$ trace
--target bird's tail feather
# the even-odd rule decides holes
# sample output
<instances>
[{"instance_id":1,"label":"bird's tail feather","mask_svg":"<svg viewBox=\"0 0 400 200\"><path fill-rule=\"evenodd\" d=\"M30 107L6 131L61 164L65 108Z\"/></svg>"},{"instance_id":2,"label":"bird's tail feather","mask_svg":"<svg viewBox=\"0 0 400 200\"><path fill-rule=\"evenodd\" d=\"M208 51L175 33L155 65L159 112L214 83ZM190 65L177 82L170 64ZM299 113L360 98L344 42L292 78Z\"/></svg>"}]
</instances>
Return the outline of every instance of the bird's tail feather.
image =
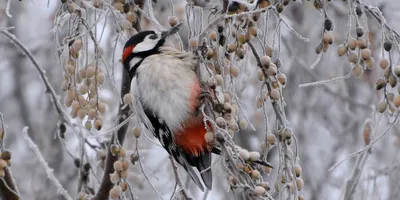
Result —
<instances>
[{"instance_id":1,"label":"bird's tail feather","mask_svg":"<svg viewBox=\"0 0 400 200\"><path fill-rule=\"evenodd\" d=\"M212 174L210 166L211 166L211 153L208 152L198 157L197 168L201 175L203 181L206 187L210 190L211 190L212 186Z\"/></svg>"}]
</instances>

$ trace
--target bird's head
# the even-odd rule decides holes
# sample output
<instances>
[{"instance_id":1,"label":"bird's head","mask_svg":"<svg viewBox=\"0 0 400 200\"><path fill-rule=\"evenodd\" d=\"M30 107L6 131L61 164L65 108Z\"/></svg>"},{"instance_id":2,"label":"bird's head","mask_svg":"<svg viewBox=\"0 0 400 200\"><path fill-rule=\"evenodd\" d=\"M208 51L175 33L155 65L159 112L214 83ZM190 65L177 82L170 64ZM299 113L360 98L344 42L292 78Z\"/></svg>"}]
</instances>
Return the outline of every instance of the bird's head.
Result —
<instances>
[{"instance_id":1,"label":"bird's head","mask_svg":"<svg viewBox=\"0 0 400 200\"><path fill-rule=\"evenodd\" d=\"M124 66L129 72L130 75L133 76L137 67L139 66L142 60L148 56L159 53L159 48L163 46L165 42L168 37L177 33L182 25L182 23L177 24L177 25L166 31L161 32L149 31L142 31L136 34L129 39L126 43L123 50L122 59Z\"/></svg>"}]
</instances>

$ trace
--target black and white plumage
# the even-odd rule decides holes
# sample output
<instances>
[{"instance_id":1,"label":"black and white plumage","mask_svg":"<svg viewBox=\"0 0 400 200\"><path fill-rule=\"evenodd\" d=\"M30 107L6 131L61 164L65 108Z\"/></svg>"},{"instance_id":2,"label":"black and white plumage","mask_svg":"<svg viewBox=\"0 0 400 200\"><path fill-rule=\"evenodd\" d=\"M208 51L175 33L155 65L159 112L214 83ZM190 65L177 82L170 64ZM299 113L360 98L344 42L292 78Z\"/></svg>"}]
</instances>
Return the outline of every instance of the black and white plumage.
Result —
<instances>
[{"instance_id":1,"label":"black and white plumage","mask_svg":"<svg viewBox=\"0 0 400 200\"><path fill-rule=\"evenodd\" d=\"M205 141L204 136L206 132L202 116L198 116L198 99L201 93L200 84L195 72L195 67L197 64L197 58L191 53L181 51L165 45L165 41L167 37L176 33L180 26L171 29L165 32L143 31L135 35L128 40L125 45L123 55L123 62L124 66L129 72L131 80L131 93L133 96L133 106L140 118L143 124L152 132L169 154L173 156L178 163L183 166L200 189L204 190L203 185L192 166L197 168L199 172L203 171L201 175L203 182L208 189L212 188L211 161L211 148Z\"/></svg>"}]
</instances>

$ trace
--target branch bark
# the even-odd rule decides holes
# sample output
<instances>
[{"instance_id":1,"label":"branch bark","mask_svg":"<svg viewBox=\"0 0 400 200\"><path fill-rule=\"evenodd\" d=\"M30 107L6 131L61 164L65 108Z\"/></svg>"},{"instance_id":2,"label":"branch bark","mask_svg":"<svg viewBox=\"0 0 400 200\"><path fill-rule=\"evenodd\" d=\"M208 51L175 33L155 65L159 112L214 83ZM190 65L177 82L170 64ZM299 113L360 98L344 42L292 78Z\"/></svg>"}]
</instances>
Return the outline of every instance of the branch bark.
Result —
<instances>
[{"instance_id":1,"label":"branch bark","mask_svg":"<svg viewBox=\"0 0 400 200\"><path fill-rule=\"evenodd\" d=\"M19 200L18 191L11 173L11 171L8 167L4 169L5 174L4 179L5 180L0 182L0 199L15 200ZM5 129L5 125L4 118L2 113L0 113L0 121L1 125L0 132L0 139L1 143L0 144L0 148L3 149L4 147L3 145L6 133Z\"/></svg>"},{"instance_id":2,"label":"branch bark","mask_svg":"<svg viewBox=\"0 0 400 200\"><path fill-rule=\"evenodd\" d=\"M94 199L97 200L107 200L109 196L109 190L113 187L113 183L110 180L110 174L114 171L113 167L113 163L118 159L118 156L113 156L110 150L110 146L117 136L119 144L122 145L124 141L129 124L127 123L118 130L117 134L113 134L110 141L112 141L108 145L108 149L106 158L106 162L102 181L100 187L97 192ZM130 81L129 74L124 68L122 72L121 95L121 99L126 94L130 92ZM119 111L118 116L120 116L118 124L122 123L125 119L129 117L131 111L129 106L125 106L123 109L123 103L119 107ZM141 19L141 14L138 12L136 12L137 18L136 22L133 27L139 32L141 31L140 21ZM142 10L144 4L144 0L138 0L136 5Z\"/></svg>"}]
</instances>

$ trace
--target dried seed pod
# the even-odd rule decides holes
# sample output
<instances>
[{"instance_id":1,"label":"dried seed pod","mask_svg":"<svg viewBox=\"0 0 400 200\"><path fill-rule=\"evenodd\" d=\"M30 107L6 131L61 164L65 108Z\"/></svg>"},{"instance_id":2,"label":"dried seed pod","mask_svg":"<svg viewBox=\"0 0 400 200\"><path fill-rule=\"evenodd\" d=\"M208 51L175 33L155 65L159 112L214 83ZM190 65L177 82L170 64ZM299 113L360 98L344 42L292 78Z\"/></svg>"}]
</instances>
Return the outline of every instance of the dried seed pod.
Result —
<instances>
[{"instance_id":1,"label":"dried seed pod","mask_svg":"<svg viewBox=\"0 0 400 200\"><path fill-rule=\"evenodd\" d=\"M98 119L97 118L94 122L94 125L96 130L100 130L102 127L102 121Z\"/></svg>"},{"instance_id":2,"label":"dried seed pod","mask_svg":"<svg viewBox=\"0 0 400 200\"><path fill-rule=\"evenodd\" d=\"M382 100L378 103L378 104L377 108L380 113L386 112L385 111L387 107L387 103L384 99Z\"/></svg>"},{"instance_id":3,"label":"dried seed pod","mask_svg":"<svg viewBox=\"0 0 400 200\"><path fill-rule=\"evenodd\" d=\"M205 137L205 141L208 143L212 143L214 140L214 134L212 132L208 132L203 136Z\"/></svg>"},{"instance_id":4,"label":"dried seed pod","mask_svg":"<svg viewBox=\"0 0 400 200\"><path fill-rule=\"evenodd\" d=\"M126 18L129 22L134 23L136 22L137 18L136 14L133 12L128 12L126 16Z\"/></svg>"},{"instance_id":5,"label":"dried seed pod","mask_svg":"<svg viewBox=\"0 0 400 200\"><path fill-rule=\"evenodd\" d=\"M253 161L258 161L260 158L260 153L258 152L249 152L249 160L255 162Z\"/></svg>"},{"instance_id":6,"label":"dried seed pod","mask_svg":"<svg viewBox=\"0 0 400 200\"><path fill-rule=\"evenodd\" d=\"M133 135L137 138L139 138L141 135L141 128L137 127L135 127L132 129Z\"/></svg>"},{"instance_id":7,"label":"dried seed pod","mask_svg":"<svg viewBox=\"0 0 400 200\"><path fill-rule=\"evenodd\" d=\"M282 130L281 134L283 138L287 140L290 139L291 139L292 135L292 133L290 129L286 128L283 130Z\"/></svg>"},{"instance_id":8,"label":"dried seed pod","mask_svg":"<svg viewBox=\"0 0 400 200\"><path fill-rule=\"evenodd\" d=\"M248 150L244 149L240 149L239 152L239 156L244 160L248 160L250 158L250 154L249 154Z\"/></svg>"},{"instance_id":9,"label":"dried seed pod","mask_svg":"<svg viewBox=\"0 0 400 200\"><path fill-rule=\"evenodd\" d=\"M232 77L237 78L239 75L239 71L240 71L238 67L236 66L231 66L230 69L230 75L231 73Z\"/></svg>"},{"instance_id":10,"label":"dried seed pod","mask_svg":"<svg viewBox=\"0 0 400 200\"><path fill-rule=\"evenodd\" d=\"M381 69L386 69L389 65L390 63L388 59L384 58L383 58L379 61L379 65Z\"/></svg>"},{"instance_id":11,"label":"dried seed pod","mask_svg":"<svg viewBox=\"0 0 400 200\"><path fill-rule=\"evenodd\" d=\"M280 96L279 90L277 89L273 89L270 91L270 95L271 99L275 100L279 100Z\"/></svg>"},{"instance_id":12,"label":"dried seed pod","mask_svg":"<svg viewBox=\"0 0 400 200\"><path fill-rule=\"evenodd\" d=\"M264 81L265 76L264 78L264 72L263 74L262 70L258 70L257 75L259 81Z\"/></svg>"},{"instance_id":13,"label":"dried seed pod","mask_svg":"<svg viewBox=\"0 0 400 200\"><path fill-rule=\"evenodd\" d=\"M392 93L387 93L386 98L387 96L388 101L393 101L394 97L394 94Z\"/></svg>"},{"instance_id":14,"label":"dried seed pod","mask_svg":"<svg viewBox=\"0 0 400 200\"><path fill-rule=\"evenodd\" d=\"M294 167L295 172L296 176L296 177L300 177L300 176L302 173L302 169L300 165L298 164L297 163Z\"/></svg>"},{"instance_id":15,"label":"dried seed pod","mask_svg":"<svg viewBox=\"0 0 400 200\"><path fill-rule=\"evenodd\" d=\"M384 46L385 51L390 51L392 47L392 43L388 41L385 41L383 46Z\"/></svg>"},{"instance_id":16,"label":"dried seed pod","mask_svg":"<svg viewBox=\"0 0 400 200\"><path fill-rule=\"evenodd\" d=\"M123 158L127 157L126 156L126 149L121 147L120 149L119 156ZM124 171L124 166L123 168ZM124 165L124 161L123 164Z\"/></svg>"},{"instance_id":17,"label":"dried seed pod","mask_svg":"<svg viewBox=\"0 0 400 200\"><path fill-rule=\"evenodd\" d=\"M82 120L86 115L86 113L85 109L81 108L80 108L77 113L78 117Z\"/></svg>"},{"instance_id":18,"label":"dried seed pod","mask_svg":"<svg viewBox=\"0 0 400 200\"><path fill-rule=\"evenodd\" d=\"M371 70L372 69L374 68L375 63L375 59L372 57L371 57L365 61L366 67L366 68Z\"/></svg>"},{"instance_id":19,"label":"dried seed pod","mask_svg":"<svg viewBox=\"0 0 400 200\"><path fill-rule=\"evenodd\" d=\"M270 57L272 57L273 53L273 49L271 47L267 47L266 50L266 55Z\"/></svg>"},{"instance_id":20,"label":"dried seed pod","mask_svg":"<svg viewBox=\"0 0 400 200\"><path fill-rule=\"evenodd\" d=\"M263 187L265 190L269 191L270 189L270 184L267 182L261 182L259 186Z\"/></svg>"},{"instance_id":21,"label":"dried seed pod","mask_svg":"<svg viewBox=\"0 0 400 200\"><path fill-rule=\"evenodd\" d=\"M68 3L67 6L67 11L71 14L75 11L75 7L73 3Z\"/></svg>"},{"instance_id":22,"label":"dried seed pod","mask_svg":"<svg viewBox=\"0 0 400 200\"><path fill-rule=\"evenodd\" d=\"M209 34L209 39L215 41L217 40L217 32L215 31L211 31Z\"/></svg>"},{"instance_id":23,"label":"dried seed pod","mask_svg":"<svg viewBox=\"0 0 400 200\"><path fill-rule=\"evenodd\" d=\"M348 61L352 63L357 63L358 61L358 57L356 53L352 52L351 51L348 57Z\"/></svg>"},{"instance_id":24,"label":"dried seed pod","mask_svg":"<svg viewBox=\"0 0 400 200\"><path fill-rule=\"evenodd\" d=\"M362 27L357 27L356 29L356 33L358 37L362 37L364 34L364 28Z\"/></svg>"},{"instance_id":25,"label":"dried seed pod","mask_svg":"<svg viewBox=\"0 0 400 200\"><path fill-rule=\"evenodd\" d=\"M216 75L215 76L216 83L218 86L222 86L224 84L224 80L222 76L218 74Z\"/></svg>"},{"instance_id":26,"label":"dried seed pod","mask_svg":"<svg viewBox=\"0 0 400 200\"><path fill-rule=\"evenodd\" d=\"M347 47L352 50L355 50L357 46L357 41L354 39L349 39L346 44L347 44Z\"/></svg>"},{"instance_id":27,"label":"dried seed pod","mask_svg":"<svg viewBox=\"0 0 400 200\"><path fill-rule=\"evenodd\" d=\"M121 2L117 2L114 4L114 8L119 11L122 12L124 11L124 7L122 3Z\"/></svg>"},{"instance_id":28,"label":"dried seed pod","mask_svg":"<svg viewBox=\"0 0 400 200\"><path fill-rule=\"evenodd\" d=\"M386 86L386 82L383 78L379 78L376 82L376 89L379 90Z\"/></svg>"},{"instance_id":29,"label":"dried seed pod","mask_svg":"<svg viewBox=\"0 0 400 200\"><path fill-rule=\"evenodd\" d=\"M86 84L85 86L84 84L80 86L79 91L81 95L83 95L87 93L88 92L88 88Z\"/></svg>"},{"instance_id":30,"label":"dried seed pod","mask_svg":"<svg viewBox=\"0 0 400 200\"><path fill-rule=\"evenodd\" d=\"M8 166L7 162L5 160L1 159L0 160L0 170L3 169Z\"/></svg>"},{"instance_id":31,"label":"dried seed pod","mask_svg":"<svg viewBox=\"0 0 400 200\"><path fill-rule=\"evenodd\" d=\"M96 68L97 67L93 65L89 65L86 69L86 77L88 78L92 78L95 74Z\"/></svg>"},{"instance_id":32,"label":"dried seed pod","mask_svg":"<svg viewBox=\"0 0 400 200\"><path fill-rule=\"evenodd\" d=\"M72 76L74 76L75 72L75 66L74 65L68 64L66 67L67 72Z\"/></svg>"},{"instance_id":33,"label":"dried seed pod","mask_svg":"<svg viewBox=\"0 0 400 200\"><path fill-rule=\"evenodd\" d=\"M105 76L104 73L101 72L96 75L96 80L98 84L103 84L105 80Z\"/></svg>"},{"instance_id":34,"label":"dried seed pod","mask_svg":"<svg viewBox=\"0 0 400 200\"><path fill-rule=\"evenodd\" d=\"M324 45L323 43L318 43L320 44L316 45L315 50L316 54L320 54L322 52Z\"/></svg>"},{"instance_id":35,"label":"dried seed pod","mask_svg":"<svg viewBox=\"0 0 400 200\"><path fill-rule=\"evenodd\" d=\"M258 186L256 186L254 190L254 194L257 196L263 196L264 195L266 191L264 187Z\"/></svg>"},{"instance_id":36,"label":"dried seed pod","mask_svg":"<svg viewBox=\"0 0 400 200\"><path fill-rule=\"evenodd\" d=\"M69 99L67 100L71 100L71 101L75 98L76 94L74 90L67 90L67 96L65 96Z\"/></svg>"},{"instance_id":37,"label":"dried seed pod","mask_svg":"<svg viewBox=\"0 0 400 200\"><path fill-rule=\"evenodd\" d=\"M325 44L332 44L333 42L333 38L331 34L327 33L325 33L323 37L323 40Z\"/></svg>"},{"instance_id":38,"label":"dried seed pod","mask_svg":"<svg viewBox=\"0 0 400 200\"><path fill-rule=\"evenodd\" d=\"M246 130L248 126L248 124L247 120L243 119L241 121L240 119L239 125L242 130Z\"/></svg>"},{"instance_id":39,"label":"dried seed pod","mask_svg":"<svg viewBox=\"0 0 400 200\"><path fill-rule=\"evenodd\" d=\"M398 77L400 77L400 65L399 64L395 66L394 69L394 74Z\"/></svg>"},{"instance_id":40,"label":"dried seed pod","mask_svg":"<svg viewBox=\"0 0 400 200\"><path fill-rule=\"evenodd\" d=\"M368 44L366 39L364 38L359 38L357 41L357 45L360 49L364 49L367 48Z\"/></svg>"},{"instance_id":41,"label":"dried seed pod","mask_svg":"<svg viewBox=\"0 0 400 200\"><path fill-rule=\"evenodd\" d=\"M235 132L237 132L239 129L239 127L235 120L231 120L228 125L229 125L229 129L230 129Z\"/></svg>"},{"instance_id":42,"label":"dried seed pod","mask_svg":"<svg viewBox=\"0 0 400 200\"><path fill-rule=\"evenodd\" d=\"M270 63L270 66L267 68L266 73L268 76L275 76L277 73L277 68L275 64L274 63Z\"/></svg>"},{"instance_id":43,"label":"dried seed pod","mask_svg":"<svg viewBox=\"0 0 400 200\"><path fill-rule=\"evenodd\" d=\"M357 15L357 16L361 16L363 12L362 13L362 9L360 5L357 5L355 10Z\"/></svg>"},{"instance_id":44,"label":"dried seed pod","mask_svg":"<svg viewBox=\"0 0 400 200\"><path fill-rule=\"evenodd\" d=\"M78 101L74 100L73 101L71 105L72 110L76 110L76 111L81 107Z\"/></svg>"},{"instance_id":45,"label":"dried seed pod","mask_svg":"<svg viewBox=\"0 0 400 200\"><path fill-rule=\"evenodd\" d=\"M276 139L275 135L271 134L268 134L266 138L266 141L271 145L275 145Z\"/></svg>"},{"instance_id":46,"label":"dried seed pod","mask_svg":"<svg viewBox=\"0 0 400 200\"><path fill-rule=\"evenodd\" d=\"M97 98L90 98L89 103L90 107L92 108L96 108L98 104Z\"/></svg>"},{"instance_id":47,"label":"dried seed pod","mask_svg":"<svg viewBox=\"0 0 400 200\"><path fill-rule=\"evenodd\" d=\"M1 153L0 151L0 155L1 159L6 160L6 161L11 160L12 156L11 151L10 151L6 149L4 149Z\"/></svg>"},{"instance_id":48,"label":"dried seed pod","mask_svg":"<svg viewBox=\"0 0 400 200\"><path fill-rule=\"evenodd\" d=\"M326 18L324 22L324 26L326 31L330 31L333 30L333 25L332 21L328 18Z\"/></svg>"},{"instance_id":49,"label":"dried seed pod","mask_svg":"<svg viewBox=\"0 0 400 200\"><path fill-rule=\"evenodd\" d=\"M282 13L284 9L284 5L281 3L277 3L276 6L276 10L278 13Z\"/></svg>"},{"instance_id":50,"label":"dried seed pod","mask_svg":"<svg viewBox=\"0 0 400 200\"><path fill-rule=\"evenodd\" d=\"M127 179L129 174L128 171L121 171L120 174L121 178L126 179Z\"/></svg>"},{"instance_id":51,"label":"dried seed pod","mask_svg":"<svg viewBox=\"0 0 400 200\"><path fill-rule=\"evenodd\" d=\"M250 174L251 177L255 180L259 179L260 177L261 176L259 171L257 170L252 170Z\"/></svg>"},{"instance_id":52,"label":"dried seed pod","mask_svg":"<svg viewBox=\"0 0 400 200\"><path fill-rule=\"evenodd\" d=\"M119 160L118 160L114 162L113 165L114 170L118 172L122 171L122 162Z\"/></svg>"},{"instance_id":53,"label":"dried seed pod","mask_svg":"<svg viewBox=\"0 0 400 200\"><path fill-rule=\"evenodd\" d=\"M169 16L168 18L168 22L171 27L173 27L177 25L179 20L178 19L176 16Z\"/></svg>"},{"instance_id":54,"label":"dried seed pod","mask_svg":"<svg viewBox=\"0 0 400 200\"><path fill-rule=\"evenodd\" d=\"M302 178L297 177L296 180L296 184L298 191L301 191L304 185L304 182Z\"/></svg>"},{"instance_id":55,"label":"dried seed pod","mask_svg":"<svg viewBox=\"0 0 400 200\"><path fill-rule=\"evenodd\" d=\"M372 120L371 119L367 119L364 125L363 130L363 140L365 145L369 145L371 141L372 128L373 124ZM369 149L369 153L370 151L372 149Z\"/></svg>"},{"instance_id":56,"label":"dried seed pod","mask_svg":"<svg viewBox=\"0 0 400 200\"><path fill-rule=\"evenodd\" d=\"M89 130L92 129L92 122L89 120L88 119L85 123L85 128Z\"/></svg>"},{"instance_id":57,"label":"dried seed pod","mask_svg":"<svg viewBox=\"0 0 400 200\"><path fill-rule=\"evenodd\" d=\"M323 49L322 49L325 54L329 49L330 44L326 43L323 43Z\"/></svg>"},{"instance_id":58,"label":"dried seed pod","mask_svg":"<svg viewBox=\"0 0 400 200\"><path fill-rule=\"evenodd\" d=\"M236 55L239 59L243 59L244 58L244 54L245 54L244 50L240 48L239 47L236 51Z\"/></svg>"},{"instance_id":59,"label":"dried seed pod","mask_svg":"<svg viewBox=\"0 0 400 200\"><path fill-rule=\"evenodd\" d=\"M194 49L195 48L198 46L197 40L195 38L191 38L189 41L189 44L190 48Z\"/></svg>"},{"instance_id":60,"label":"dried seed pod","mask_svg":"<svg viewBox=\"0 0 400 200\"><path fill-rule=\"evenodd\" d=\"M127 182L121 182L120 185L122 192L125 192L127 190L128 186Z\"/></svg>"},{"instance_id":61,"label":"dried seed pod","mask_svg":"<svg viewBox=\"0 0 400 200\"><path fill-rule=\"evenodd\" d=\"M113 156L117 156L118 155L120 150L120 146L116 144L112 144L110 147L110 150Z\"/></svg>"},{"instance_id":62,"label":"dried seed pod","mask_svg":"<svg viewBox=\"0 0 400 200\"><path fill-rule=\"evenodd\" d=\"M245 34L239 34L237 38L238 42L241 44L243 44L247 42L246 39L246 38Z\"/></svg>"},{"instance_id":63,"label":"dried seed pod","mask_svg":"<svg viewBox=\"0 0 400 200\"><path fill-rule=\"evenodd\" d=\"M277 76L277 80L278 80L280 84L285 85L287 80L287 79L286 75L281 73L282 74L278 74Z\"/></svg>"},{"instance_id":64,"label":"dried seed pod","mask_svg":"<svg viewBox=\"0 0 400 200\"><path fill-rule=\"evenodd\" d=\"M129 93L128 93L124 95L123 100L125 105L129 105L133 102L132 95Z\"/></svg>"},{"instance_id":65,"label":"dried seed pod","mask_svg":"<svg viewBox=\"0 0 400 200\"><path fill-rule=\"evenodd\" d=\"M98 106L97 107L98 111L103 114L105 113L106 109L106 104L102 102L99 102Z\"/></svg>"},{"instance_id":66,"label":"dried seed pod","mask_svg":"<svg viewBox=\"0 0 400 200\"><path fill-rule=\"evenodd\" d=\"M371 56L371 50L367 48L362 50L361 51L361 57L365 60L369 59Z\"/></svg>"},{"instance_id":67,"label":"dried seed pod","mask_svg":"<svg viewBox=\"0 0 400 200\"><path fill-rule=\"evenodd\" d=\"M362 69L361 65L357 64L355 64L352 70L352 75L356 77L357 78L361 77L362 73L363 73L363 69Z\"/></svg>"},{"instance_id":68,"label":"dried seed pod","mask_svg":"<svg viewBox=\"0 0 400 200\"><path fill-rule=\"evenodd\" d=\"M396 95L393 99L393 104L395 107L399 107L400 105L400 95Z\"/></svg>"},{"instance_id":69,"label":"dried seed pod","mask_svg":"<svg viewBox=\"0 0 400 200\"><path fill-rule=\"evenodd\" d=\"M232 44L228 44L227 48L227 52L230 53L231 53L235 52L237 48L237 44L235 43L230 43Z\"/></svg>"},{"instance_id":70,"label":"dried seed pod","mask_svg":"<svg viewBox=\"0 0 400 200\"><path fill-rule=\"evenodd\" d=\"M346 54L347 52L347 48L344 44L340 44L338 47L337 54L340 56L342 56Z\"/></svg>"},{"instance_id":71,"label":"dried seed pod","mask_svg":"<svg viewBox=\"0 0 400 200\"><path fill-rule=\"evenodd\" d=\"M260 60L262 67L268 68L271 62L271 60L270 56L266 55L264 57L263 55L260 59Z\"/></svg>"},{"instance_id":72,"label":"dried seed pod","mask_svg":"<svg viewBox=\"0 0 400 200\"><path fill-rule=\"evenodd\" d=\"M392 88L396 87L397 84L397 80L396 76L394 76L391 72L390 74L388 80L389 83Z\"/></svg>"},{"instance_id":73,"label":"dried seed pod","mask_svg":"<svg viewBox=\"0 0 400 200\"><path fill-rule=\"evenodd\" d=\"M81 50L83 46L83 44L82 40L78 39L73 42L72 47L76 52Z\"/></svg>"},{"instance_id":74,"label":"dried seed pod","mask_svg":"<svg viewBox=\"0 0 400 200\"><path fill-rule=\"evenodd\" d=\"M257 27L255 26L251 26L250 28L249 26L248 32L249 30L249 34L255 37L257 37Z\"/></svg>"},{"instance_id":75,"label":"dried seed pod","mask_svg":"<svg viewBox=\"0 0 400 200\"><path fill-rule=\"evenodd\" d=\"M122 190L120 186L118 185L114 185L114 186L109 192L109 196L113 199L117 199L120 195L122 192Z\"/></svg>"}]
</instances>

